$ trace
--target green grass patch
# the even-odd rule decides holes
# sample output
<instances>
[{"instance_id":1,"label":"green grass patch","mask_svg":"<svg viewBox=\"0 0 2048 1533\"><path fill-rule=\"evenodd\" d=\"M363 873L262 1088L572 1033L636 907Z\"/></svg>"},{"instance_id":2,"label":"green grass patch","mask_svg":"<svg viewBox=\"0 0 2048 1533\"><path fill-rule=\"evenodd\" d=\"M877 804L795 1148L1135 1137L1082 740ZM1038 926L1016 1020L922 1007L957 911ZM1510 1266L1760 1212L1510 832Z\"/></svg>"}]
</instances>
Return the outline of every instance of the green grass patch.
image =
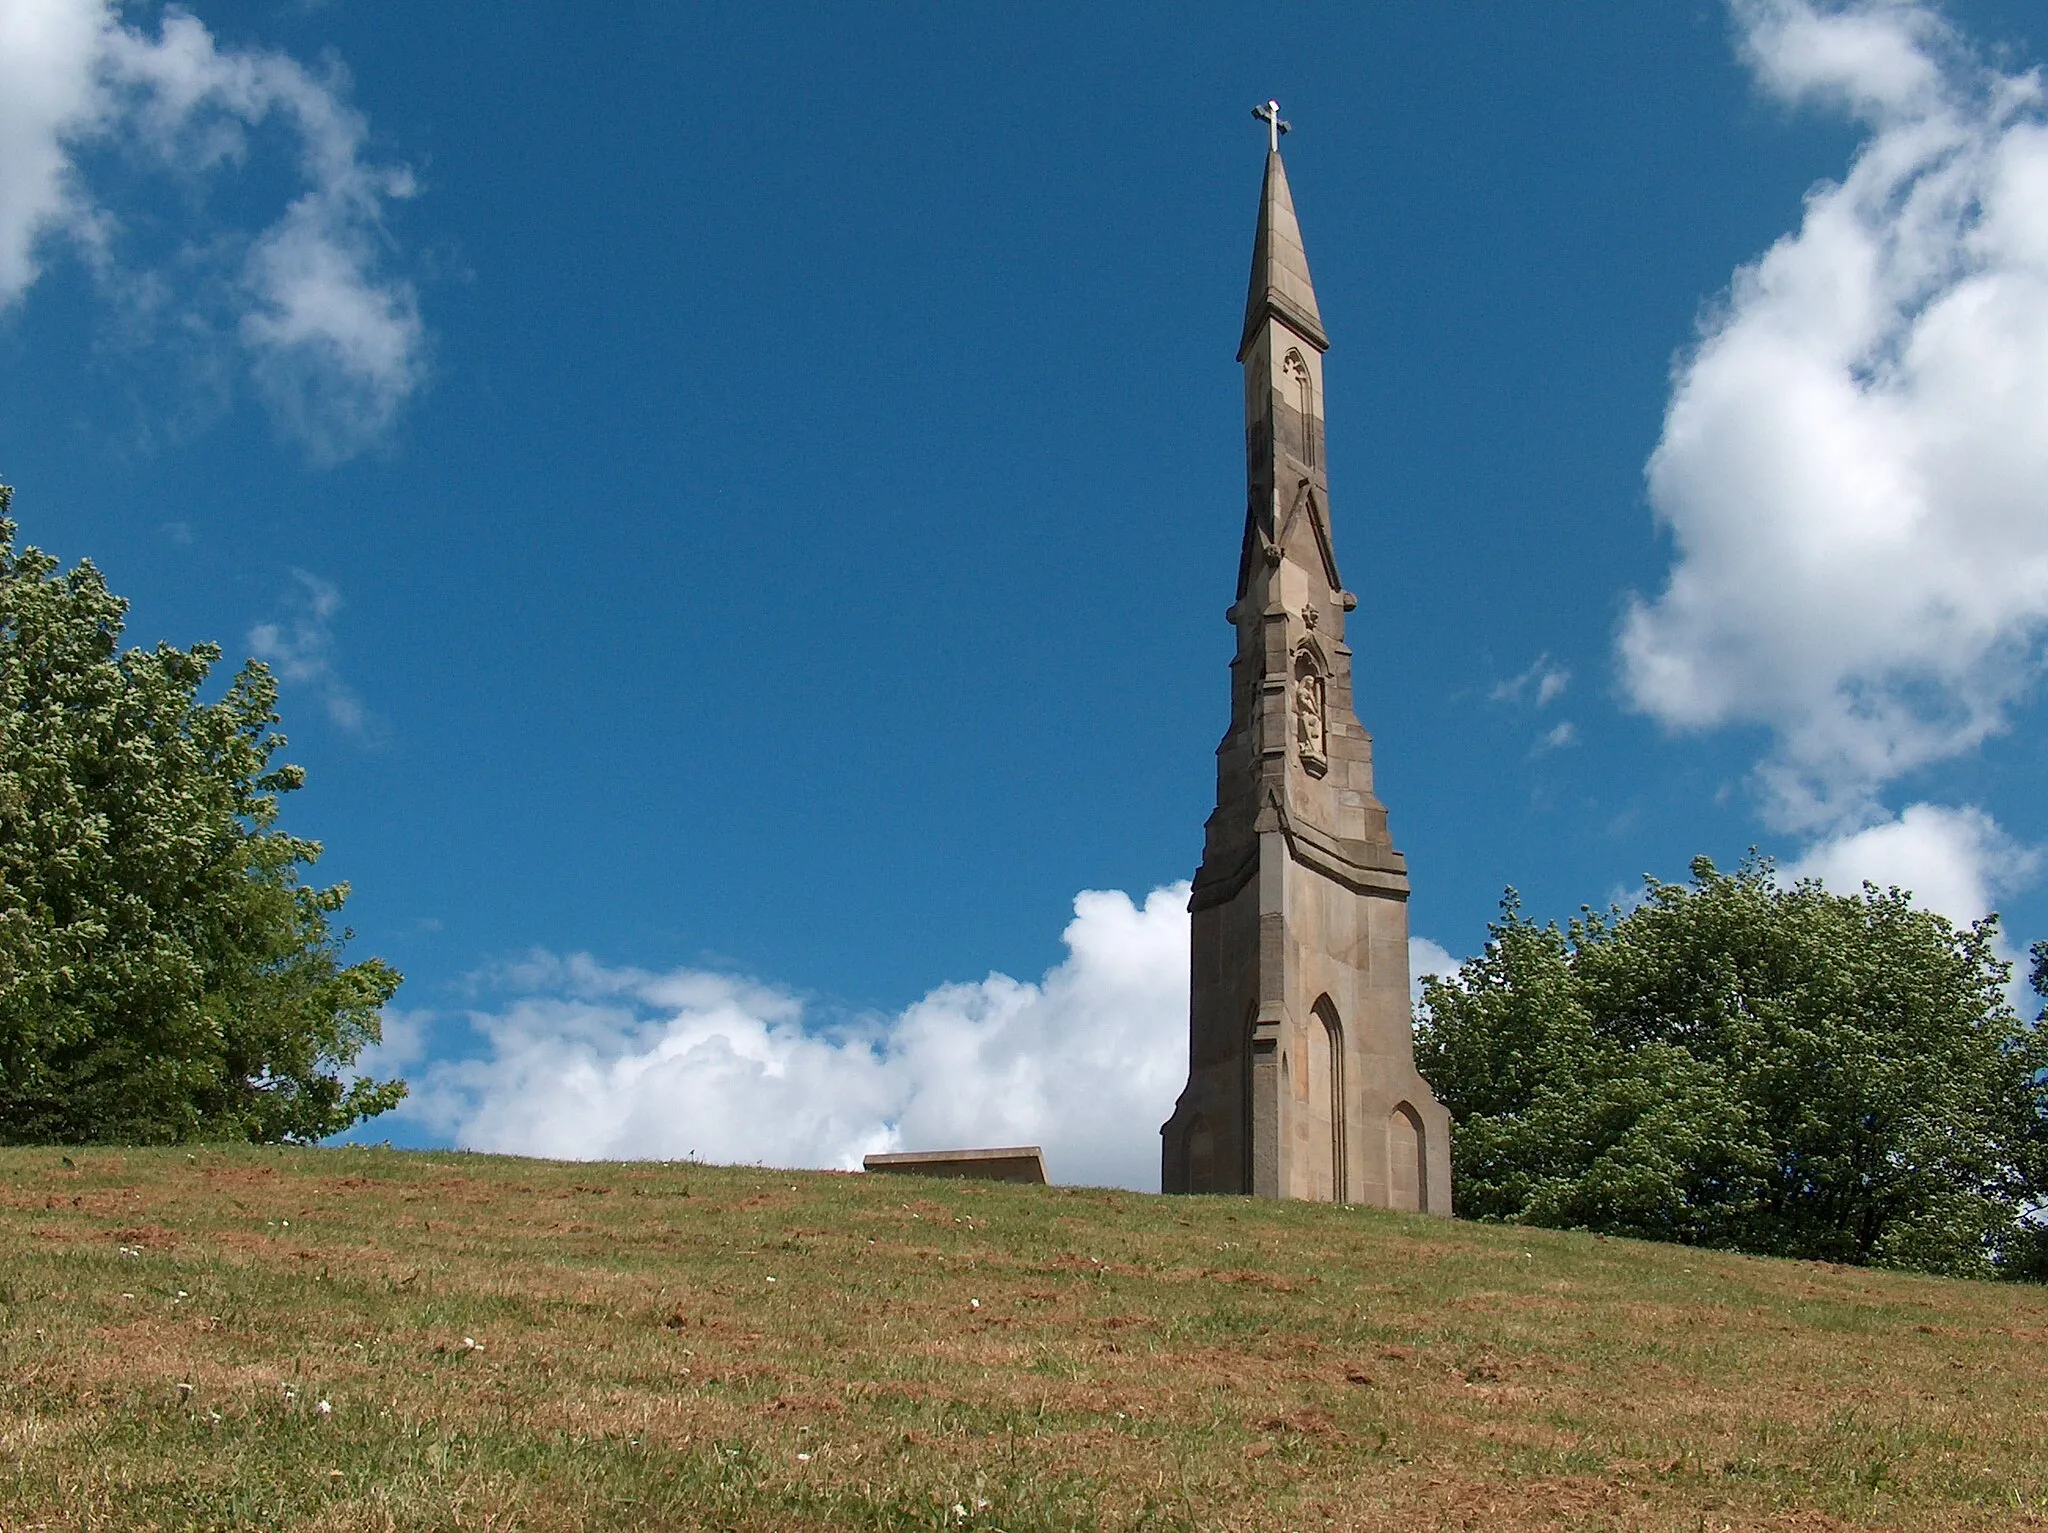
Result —
<instances>
[{"instance_id":1,"label":"green grass patch","mask_svg":"<svg viewBox=\"0 0 2048 1533\"><path fill-rule=\"evenodd\" d=\"M1350 1209L691 1165L578 1165L375 1149L0 1151L0 1529L1199 1529L2048 1528L2048 1293Z\"/></svg>"}]
</instances>

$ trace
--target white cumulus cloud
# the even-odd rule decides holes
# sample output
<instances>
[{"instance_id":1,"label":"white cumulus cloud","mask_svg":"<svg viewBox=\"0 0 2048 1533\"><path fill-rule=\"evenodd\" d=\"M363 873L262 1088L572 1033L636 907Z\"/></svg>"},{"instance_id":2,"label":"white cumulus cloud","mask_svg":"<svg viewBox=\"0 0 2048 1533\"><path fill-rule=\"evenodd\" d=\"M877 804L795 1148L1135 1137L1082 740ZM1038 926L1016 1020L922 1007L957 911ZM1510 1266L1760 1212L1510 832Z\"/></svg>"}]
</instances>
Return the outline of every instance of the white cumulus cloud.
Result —
<instances>
[{"instance_id":1,"label":"white cumulus cloud","mask_svg":"<svg viewBox=\"0 0 2048 1533\"><path fill-rule=\"evenodd\" d=\"M0 311L24 299L52 252L68 243L135 315L174 316L180 336L221 331L242 354L249 376L280 427L323 459L344 457L380 439L425 377L426 334L412 284L392 271L387 210L417 190L408 168L378 163L368 152L368 123L346 102L347 80L336 67L319 77L285 54L264 49L221 49L200 19L179 6L164 10L155 33L125 23L110 0L6 0L0 7ZM95 171L110 160L147 169L188 189L246 171L260 142L284 145L292 183L273 221L253 230L208 223L184 228L172 253L142 254L120 207L94 188Z\"/></svg>"},{"instance_id":2,"label":"white cumulus cloud","mask_svg":"<svg viewBox=\"0 0 2048 1533\"><path fill-rule=\"evenodd\" d=\"M1448 978L1457 974L1460 964L1444 947L1429 938L1416 936L1409 941L1410 990L1411 1008L1420 1003L1422 980L1430 976Z\"/></svg>"},{"instance_id":3,"label":"white cumulus cloud","mask_svg":"<svg viewBox=\"0 0 2048 1533\"><path fill-rule=\"evenodd\" d=\"M38 276L37 246L50 233L79 222L83 212L65 139L95 124L100 111L95 76L109 22L105 6L67 0L10 0L0 7L0 310L15 300Z\"/></svg>"},{"instance_id":4,"label":"white cumulus cloud","mask_svg":"<svg viewBox=\"0 0 2048 1533\"><path fill-rule=\"evenodd\" d=\"M1880 790L1905 773L1970 750L1999 729L2038 675L2048 616L2048 124L2039 74L2003 72L1979 60L1931 7L1880 0L1825 6L1794 0L1735 0L1743 51L1761 86L1782 101L1848 112L1865 133L1846 175L1810 190L1799 225L1739 272L1676 372L1661 439L1647 467L1651 501L1676 550L1665 588L1632 604L1618 637L1623 689L1637 707L1676 729L1762 724L1774 741L1758 770L1767 813L1778 826L1833 837L1885 819Z\"/></svg>"},{"instance_id":5,"label":"white cumulus cloud","mask_svg":"<svg viewBox=\"0 0 2048 1533\"><path fill-rule=\"evenodd\" d=\"M776 985L689 969L660 973L541 953L492 977L501 1004L468 1014L483 1052L415 1069L404 1115L464 1148L562 1158L679 1158L798 1167L853 1168L870 1152L1039 1143L1059 1182L1158 1190L1160 1129L1187 1077L1189 948L1188 884L1156 888L1140 904L1118 891L1081 892L1063 936L1067 957L1034 983L994 973L979 982L941 985L899 1014L833 1026L816 1022L798 996ZM387 1073L417 1057L424 1020L411 1012L397 1019L391 1048L364 1058L362 1071ZM1444 972L1456 967L1446 952L1424 938L1413 950Z\"/></svg>"},{"instance_id":6,"label":"white cumulus cloud","mask_svg":"<svg viewBox=\"0 0 2048 1533\"><path fill-rule=\"evenodd\" d=\"M1041 1143L1057 1181L1157 1189L1159 1131L1186 1076L1188 957L1187 884L1156 889L1139 905L1122 892L1082 892L1064 936L1068 956L1034 984L995 974L977 983L942 985L896 1016L834 1026L813 1025L800 998L776 986L689 970L659 974L543 955L498 977L509 1002L469 1018L486 1046L480 1058L434 1065L416 1077L409 1113L464 1147L568 1158L676 1157L795 1166L856 1168L869 1151Z\"/></svg>"},{"instance_id":7,"label":"white cumulus cloud","mask_svg":"<svg viewBox=\"0 0 2048 1533\"><path fill-rule=\"evenodd\" d=\"M1785 871L1791 878L1816 877L1837 893L1855 893L1866 881L1882 889L1897 887L1914 894L1916 903L1966 925L1997 909L1999 897L2029 880L2039 867L2038 851L2018 845L1983 810L1917 803L1895 818L1821 841Z\"/></svg>"}]
</instances>

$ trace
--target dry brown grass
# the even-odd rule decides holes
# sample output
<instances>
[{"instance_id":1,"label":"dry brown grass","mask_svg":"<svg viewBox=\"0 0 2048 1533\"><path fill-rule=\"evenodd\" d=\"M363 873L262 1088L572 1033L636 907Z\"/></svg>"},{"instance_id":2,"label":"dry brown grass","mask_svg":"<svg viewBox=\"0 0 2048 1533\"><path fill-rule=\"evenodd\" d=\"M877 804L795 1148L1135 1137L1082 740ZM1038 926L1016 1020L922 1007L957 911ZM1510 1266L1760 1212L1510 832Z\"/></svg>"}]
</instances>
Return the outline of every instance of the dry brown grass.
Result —
<instances>
[{"instance_id":1,"label":"dry brown grass","mask_svg":"<svg viewBox=\"0 0 2048 1533\"><path fill-rule=\"evenodd\" d=\"M876 1528L1933 1529L2048 1527L2048 1293L1332 1208L677 1165L604 1167L377 1150L0 1151L0 1529Z\"/></svg>"}]
</instances>

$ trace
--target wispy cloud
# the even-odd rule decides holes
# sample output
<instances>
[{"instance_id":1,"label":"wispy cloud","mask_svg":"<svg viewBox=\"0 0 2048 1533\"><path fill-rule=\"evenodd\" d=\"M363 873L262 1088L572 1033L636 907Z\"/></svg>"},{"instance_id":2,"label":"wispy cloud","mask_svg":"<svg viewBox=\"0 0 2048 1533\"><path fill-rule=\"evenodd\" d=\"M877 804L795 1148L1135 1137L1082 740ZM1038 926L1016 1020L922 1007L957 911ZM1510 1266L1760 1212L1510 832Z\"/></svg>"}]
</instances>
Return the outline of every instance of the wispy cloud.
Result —
<instances>
[{"instance_id":1,"label":"wispy cloud","mask_svg":"<svg viewBox=\"0 0 2048 1533\"><path fill-rule=\"evenodd\" d=\"M1540 710L1564 694L1571 679L1570 671L1556 662L1546 653L1537 657L1528 668L1518 675L1497 682L1488 690L1489 701L1529 706Z\"/></svg>"},{"instance_id":2,"label":"wispy cloud","mask_svg":"<svg viewBox=\"0 0 2048 1533\"><path fill-rule=\"evenodd\" d=\"M418 189L411 169L372 158L365 119L347 104L348 79L337 65L317 76L287 55L263 49L222 49L199 18L177 6L163 12L156 33L125 24L110 0L10 0L0 8L0 310L24 299L52 252L66 246L85 258L107 290L150 332L214 338L234 350L278 426L323 461L347 457L383 439L426 375L427 337L413 284L397 271L386 216ZM146 254L122 211L94 187L98 157L109 156L188 184L235 178L264 142L284 148L296 185L271 223L255 230L212 223L187 227L172 253Z\"/></svg>"},{"instance_id":3,"label":"wispy cloud","mask_svg":"<svg viewBox=\"0 0 2048 1533\"><path fill-rule=\"evenodd\" d=\"M1531 754L1544 754L1578 745L1579 738L1575 723L1565 719L1540 735Z\"/></svg>"},{"instance_id":4,"label":"wispy cloud","mask_svg":"<svg viewBox=\"0 0 2048 1533\"><path fill-rule=\"evenodd\" d=\"M292 570L298 588L285 601L286 612L279 620L259 623L251 628L246 639L254 655L271 666L283 683L309 688L317 695L331 722L347 733L364 739L374 736L377 726L352 688L343 681L336 667L333 620L344 604L337 586L304 570Z\"/></svg>"}]
</instances>

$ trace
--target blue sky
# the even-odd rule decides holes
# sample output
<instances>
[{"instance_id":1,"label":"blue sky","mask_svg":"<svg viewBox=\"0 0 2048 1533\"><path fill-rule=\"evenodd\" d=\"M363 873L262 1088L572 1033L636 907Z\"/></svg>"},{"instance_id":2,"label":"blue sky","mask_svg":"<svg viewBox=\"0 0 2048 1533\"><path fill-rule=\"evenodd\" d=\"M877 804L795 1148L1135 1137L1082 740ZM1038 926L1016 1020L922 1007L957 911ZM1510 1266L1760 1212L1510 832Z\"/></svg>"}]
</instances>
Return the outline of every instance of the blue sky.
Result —
<instances>
[{"instance_id":1,"label":"blue sky","mask_svg":"<svg viewBox=\"0 0 2048 1533\"><path fill-rule=\"evenodd\" d=\"M1172 886L1194 869L1222 724L1243 479L1235 345L1264 143L1248 107L1275 94L1296 128L1284 147L1326 325L1333 505L1363 717L1414 886L1413 930L1456 957L1476 949L1505 884L1547 918L1756 846L1838 883L1902 881L1960 917L2001 909L2013 950L2048 932L2039 658L2048 596L2048 172L2037 66L2048 24L2037 4L1115 7L198 4L9 0L0 14L0 466L26 540L106 569L140 643L216 639L281 669L290 755L311 773L288 816L352 885L356 945L406 972L383 1064L414 1079L415 1101L370 1136L571 1154L687 1154L820 1165L945 1138L1047 1142L1055 1175L1143 1184L1184 1063L1185 927Z\"/></svg>"}]
</instances>

